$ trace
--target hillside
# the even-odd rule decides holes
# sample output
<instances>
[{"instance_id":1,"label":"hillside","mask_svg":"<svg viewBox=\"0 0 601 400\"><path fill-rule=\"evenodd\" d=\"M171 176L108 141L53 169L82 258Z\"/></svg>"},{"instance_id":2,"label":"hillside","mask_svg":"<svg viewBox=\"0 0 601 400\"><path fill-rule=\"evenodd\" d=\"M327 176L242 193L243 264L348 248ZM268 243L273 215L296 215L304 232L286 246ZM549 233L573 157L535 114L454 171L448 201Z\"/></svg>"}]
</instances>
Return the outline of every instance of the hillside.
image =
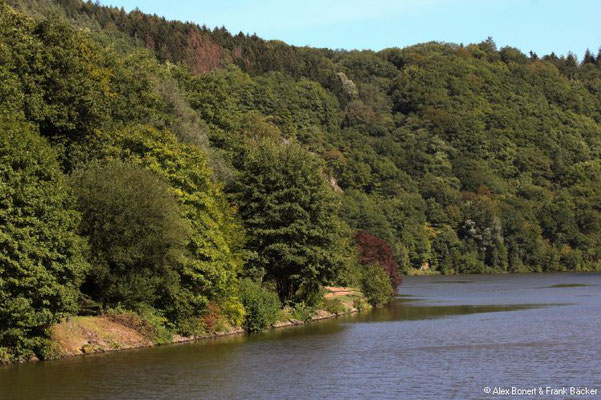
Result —
<instances>
[{"instance_id":1,"label":"hillside","mask_svg":"<svg viewBox=\"0 0 601 400\"><path fill-rule=\"evenodd\" d=\"M428 43L376 52L302 48L239 34L73 0L0 0L0 264L0 326L10 327L0 333L0 359L33 354L42 355L48 327L70 315L109 309L132 310L181 335L191 335L222 319L239 327L279 302L311 306L319 303L323 285L361 285L375 303L382 302L400 282L397 274L421 267L445 274L599 270L601 263L601 55L586 54L581 63L573 56L524 54L510 46L498 50L492 38L477 44Z\"/></svg>"}]
</instances>

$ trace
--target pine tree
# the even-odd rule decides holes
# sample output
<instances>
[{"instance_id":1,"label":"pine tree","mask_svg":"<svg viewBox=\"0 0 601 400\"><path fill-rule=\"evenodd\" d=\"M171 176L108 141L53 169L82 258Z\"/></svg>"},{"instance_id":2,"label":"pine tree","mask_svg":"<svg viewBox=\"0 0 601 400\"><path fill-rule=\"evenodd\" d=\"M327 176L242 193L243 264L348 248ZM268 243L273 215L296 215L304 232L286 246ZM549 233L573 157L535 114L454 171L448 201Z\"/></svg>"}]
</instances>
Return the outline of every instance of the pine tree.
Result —
<instances>
[{"instance_id":1,"label":"pine tree","mask_svg":"<svg viewBox=\"0 0 601 400\"><path fill-rule=\"evenodd\" d=\"M588 48L587 49L584 56L582 63L585 64L592 64L595 62L595 58Z\"/></svg>"}]
</instances>

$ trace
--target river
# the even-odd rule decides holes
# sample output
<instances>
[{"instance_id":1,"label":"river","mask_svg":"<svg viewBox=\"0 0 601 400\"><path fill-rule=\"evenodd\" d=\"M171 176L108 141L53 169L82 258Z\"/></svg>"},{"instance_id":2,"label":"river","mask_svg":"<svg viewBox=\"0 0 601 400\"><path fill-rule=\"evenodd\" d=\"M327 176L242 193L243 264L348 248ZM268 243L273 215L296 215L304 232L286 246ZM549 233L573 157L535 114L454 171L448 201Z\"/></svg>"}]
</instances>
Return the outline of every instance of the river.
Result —
<instances>
[{"instance_id":1,"label":"river","mask_svg":"<svg viewBox=\"0 0 601 400\"><path fill-rule=\"evenodd\" d=\"M484 388L582 387L601 389L601 274L533 274L529 275L406 277L398 297L389 307L305 326L272 331L250 337L238 336L202 342L119 352L47 362L0 367L0 398L5 399L304 399L486 399L519 397L487 395ZM601 394L575 397L548 394L522 398L552 399L581 398L601 399Z\"/></svg>"}]
</instances>

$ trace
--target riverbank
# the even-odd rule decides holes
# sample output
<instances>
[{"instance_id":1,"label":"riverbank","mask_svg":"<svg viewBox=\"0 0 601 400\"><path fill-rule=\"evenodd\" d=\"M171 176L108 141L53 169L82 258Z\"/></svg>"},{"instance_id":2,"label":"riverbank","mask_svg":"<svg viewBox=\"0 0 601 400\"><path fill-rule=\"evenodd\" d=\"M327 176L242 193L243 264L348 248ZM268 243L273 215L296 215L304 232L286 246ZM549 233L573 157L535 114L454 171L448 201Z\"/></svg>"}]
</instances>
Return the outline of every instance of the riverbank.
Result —
<instances>
[{"instance_id":1,"label":"riverbank","mask_svg":"<svg viewBox=\"0 0 601 400\"><path fill-rule=\"evenodd\" d=\"M226 327L197 336L188 336L172 335L170 339L157 342L143 327L130 322L125 318L117 318L107 315L99 316L79 316L73 317L51 328L51 338L54 348L55 358L61 358L156 346L212 339L217 337L246 334L243 327ZM324 299L324 309L312 310L303 316L304 320L299 319L294 310L286 309L282 310L280 319L269 328L280 329L335 318L342 315L352 314L369 307L366 303L363 294L354 288L327 287Z\"/></svg>"}]
</instances>

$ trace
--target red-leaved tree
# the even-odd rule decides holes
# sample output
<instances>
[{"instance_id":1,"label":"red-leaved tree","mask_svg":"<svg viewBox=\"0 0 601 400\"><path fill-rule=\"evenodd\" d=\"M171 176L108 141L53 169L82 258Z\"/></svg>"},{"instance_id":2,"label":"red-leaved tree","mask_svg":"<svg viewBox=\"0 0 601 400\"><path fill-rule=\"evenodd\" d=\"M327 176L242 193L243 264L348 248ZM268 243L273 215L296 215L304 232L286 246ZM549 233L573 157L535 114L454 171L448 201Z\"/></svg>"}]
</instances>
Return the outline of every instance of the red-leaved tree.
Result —
<instances>
[{"instance_id":1,"label":"red-leaved tree","mask_svg":"<svg viewBox=\"0 0 601 400\"><path fill-rule=\"evenodd\" d=\"M398 264L394 258L392 250L386 241L366 231L362 230L356 233L355 238L360 257L360 261L363 265L378 264L388 273L394 290L396 290L402 281L402 279L398 271Z\"/></svg>"}]
</instances>

